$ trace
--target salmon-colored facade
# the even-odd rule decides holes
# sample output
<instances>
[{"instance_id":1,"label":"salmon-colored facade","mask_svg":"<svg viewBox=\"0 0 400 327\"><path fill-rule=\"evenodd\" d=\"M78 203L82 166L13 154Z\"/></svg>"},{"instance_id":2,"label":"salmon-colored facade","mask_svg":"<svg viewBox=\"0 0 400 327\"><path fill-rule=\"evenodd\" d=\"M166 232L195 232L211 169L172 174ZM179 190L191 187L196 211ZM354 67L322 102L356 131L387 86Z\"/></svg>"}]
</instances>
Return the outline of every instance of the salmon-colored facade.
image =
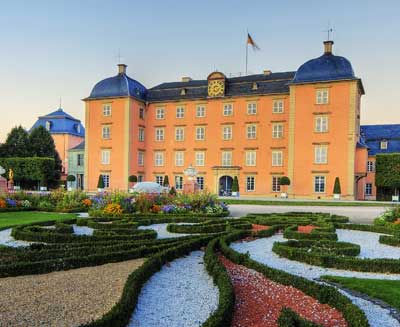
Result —
<instances>
[{"instance_id":1,"label":"salmon-colored facade","mask_svg":"<svg viewBox=\"0 0 400 327\"><path fill-rule=\"evenodd\" d=\"M96 190L99 176L106 176L106 187L113 189L128 189L128 175L139 175L139 180L162 182L163 176L168 176L171 184L182 190L184 180L183 170L192 164L198 172L198 181L201 187L222 195L231 193L232 179L238 177L240 196L255 196L280 197L282 192L287 192L290 198L332 199L335 177L339 178L341 186L341 197L345 199L361 198L364 188L359 183L362 174L366 174L368 152L358 146L360 138L360 99L364 92L361 80L355 77L348 59L332 55L332 41L327 41L324 55L301 66L297 72L273 73L266 71L262 74L230 78L219 72L211 73L206 80L193 80L184 77L181 82L165 83L149 89L127 76L124 65L119 65L119 75L104 80L96 84L90 96L86 99L85 188L90 191ZM288 187L280 186L279 178L287 175L292 183Z\"/></svg>"}]
</instances>

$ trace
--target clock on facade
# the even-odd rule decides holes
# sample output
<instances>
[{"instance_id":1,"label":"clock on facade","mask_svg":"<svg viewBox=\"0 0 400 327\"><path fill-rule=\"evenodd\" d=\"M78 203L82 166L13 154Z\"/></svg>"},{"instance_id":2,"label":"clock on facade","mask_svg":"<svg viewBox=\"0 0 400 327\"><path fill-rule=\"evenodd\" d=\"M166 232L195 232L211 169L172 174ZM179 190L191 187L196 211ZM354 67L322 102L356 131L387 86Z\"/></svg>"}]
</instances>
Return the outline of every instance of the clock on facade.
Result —
<instances>
[{"instance_id":1,"label":"clock on facade","mask_svg":"<svg viewBox=\"0 0 400 327\"><path fill-rule=\"evenodd\" d=\"M208 95L211 97L223 96L225 91L225 85L224 80L210 80L208 84Z\"/></svg>"}]
</instances>

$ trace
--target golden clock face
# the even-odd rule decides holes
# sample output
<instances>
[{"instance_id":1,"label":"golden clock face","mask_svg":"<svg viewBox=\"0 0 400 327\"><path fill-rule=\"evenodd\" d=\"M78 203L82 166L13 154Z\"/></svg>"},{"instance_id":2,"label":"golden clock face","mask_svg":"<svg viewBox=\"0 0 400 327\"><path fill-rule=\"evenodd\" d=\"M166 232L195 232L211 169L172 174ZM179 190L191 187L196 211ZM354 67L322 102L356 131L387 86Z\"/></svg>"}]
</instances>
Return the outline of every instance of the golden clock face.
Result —
<instances>
[{"instance_id":1,"label":"golden clock face","mask_svg":"<svg viewBox=\"0 0 400 327\"><path fill-rule=\"evenodd\" d=\"M225 87L224 81L220 80L211 80L213 81L209 81L208 88L208 95L212 97L221 96L223 96Z\"/></svg>"}]
</instances>

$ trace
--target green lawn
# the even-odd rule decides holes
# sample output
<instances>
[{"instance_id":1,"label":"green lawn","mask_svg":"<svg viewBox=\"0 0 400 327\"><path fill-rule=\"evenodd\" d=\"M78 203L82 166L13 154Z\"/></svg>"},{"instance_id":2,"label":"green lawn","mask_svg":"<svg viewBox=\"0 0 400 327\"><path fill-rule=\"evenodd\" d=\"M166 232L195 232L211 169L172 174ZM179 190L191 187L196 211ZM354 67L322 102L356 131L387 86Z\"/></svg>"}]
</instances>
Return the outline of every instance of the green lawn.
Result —
<instances>
[{"instance_id":1,"label":"green lawn","mask_svg":"<svg viewBox=\"0 0 400 327\"><path fill-rule=\"evenodd\" d=\"M339 284L348 289L354 290L368 295L373 298L379 299L385 302L395 308L400 310L400 280L385 280L363 279L352 278L332 276L323 276L322 279Z\"/></svg>"},{"instance_id":2,"label":"green lawn","mask_svg":"<svg viewBox=\"0 0 400 327\"><path fill-rule=\"evenodd\" d=\"M21 211L17 212L0 212L0 230L8 226L11 226L23 224L37 222L52 220L60 220L65 219L76 218L76 214L72 214L56 213L53 212L49 213L45 212L29 211L27 212Z\"/></svg>"},{"instance_id":3,"label":"green lawn","mask_svg":"<svg viewBox=\"0 0 400 327\"><path fill-rule=\"evenodd\" d=\"M377 206L381 207L386 206L394 206L391 202L380 203L368 202L356 201L358 202L348 201L349 202L343 201L304 201L282 200L267 200L245 199L228 199L224 198L223 201L228 204L236 204L259 205L272 205L295 206L368 206L373 207Z\"/></svg>"}]
</instances>

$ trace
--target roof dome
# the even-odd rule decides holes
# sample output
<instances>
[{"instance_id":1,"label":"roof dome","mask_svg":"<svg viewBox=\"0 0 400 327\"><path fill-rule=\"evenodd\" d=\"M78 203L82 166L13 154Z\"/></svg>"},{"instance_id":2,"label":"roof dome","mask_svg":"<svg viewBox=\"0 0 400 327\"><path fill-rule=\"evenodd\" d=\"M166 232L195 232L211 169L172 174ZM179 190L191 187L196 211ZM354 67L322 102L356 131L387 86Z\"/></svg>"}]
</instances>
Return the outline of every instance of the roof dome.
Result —
<instances>
[{"instance_id":1,"label":"roof dome","mask_svg":"<svg viewBox=\"0 0 400 327\"><path fill-rule=\"evenodd\" d=\"M119 74L113 77L107 78L97 83L92 90L90 95L87 99L103 98L124 97L129 96L137 98L144 100L147 90L142 84L126 75L126 68L127 66L123 64L118 64L119 70Z\"/></svg>"},{"instance_id":2,"label":"roof dome","mask_svg":"<svg viewBox=\"0 0 400 327\"><path fill-rule=\"evenodd\" d=\"M325 52L322 56L308 61L302 65L298 69L292 83L304 83L321 81L325 81L349 79L356 79L352 66L349 60L343 57L332 55L332 49L333 41L324 41L325 48Z\"/></svg>"}]
</instances>

